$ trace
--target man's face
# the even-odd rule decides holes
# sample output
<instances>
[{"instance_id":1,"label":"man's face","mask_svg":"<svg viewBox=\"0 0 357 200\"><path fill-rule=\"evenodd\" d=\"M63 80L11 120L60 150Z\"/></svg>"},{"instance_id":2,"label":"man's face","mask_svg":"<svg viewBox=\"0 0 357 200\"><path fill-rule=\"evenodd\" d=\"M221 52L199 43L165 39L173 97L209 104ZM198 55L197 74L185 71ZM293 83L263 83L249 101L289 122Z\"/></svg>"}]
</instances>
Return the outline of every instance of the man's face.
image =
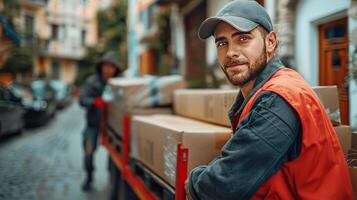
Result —
<instances>
[{"instance_id":1,"label":"man's face","mask_svg":"<svg viewBox=\"0 0 357 200\"><path fill-rule=\"evenodd\" d=\"M253 80L257 77L259 73L263 70L267 60L266 50L265 45L265 40L263 37L261 32L256 28L249 32L241 32L225 22L220 22L217 26L214 34L218 60L222 69L226 75L228 79L233 85L241 87Z\"/></svg>"},{"instance_id":2,"label":"man's face","mask_svg":"<svg viewBox=\"0 0 357 200\"><path fill-rule=\"evenodd\" d=\"M101 67L102 78L105 80L107 80L112 77L114 77L114 76L116 72L116 68L113 64L109 63L103 63Z\"/></svg>"}]
</instances>

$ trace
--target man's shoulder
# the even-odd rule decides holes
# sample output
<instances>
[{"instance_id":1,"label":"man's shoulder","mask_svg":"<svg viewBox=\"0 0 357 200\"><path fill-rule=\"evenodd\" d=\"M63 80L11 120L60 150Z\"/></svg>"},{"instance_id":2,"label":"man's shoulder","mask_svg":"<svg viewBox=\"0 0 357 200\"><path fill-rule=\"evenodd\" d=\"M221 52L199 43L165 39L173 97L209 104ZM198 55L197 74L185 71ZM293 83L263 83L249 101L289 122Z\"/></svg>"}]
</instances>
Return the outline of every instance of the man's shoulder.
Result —
<instances>
[{"instance_id":1,"label":"man's shoulder","mask_svg":"<svg viewBox=\"0 0 357 200\"><path fill-rule=\"evenodd\" d=\"M87 84L92 84L100 81L99 78L100 77L96 74L95 74L93 75L92 75L88 77L87 78L85 82Z\"/></svg>"}]
</instances>

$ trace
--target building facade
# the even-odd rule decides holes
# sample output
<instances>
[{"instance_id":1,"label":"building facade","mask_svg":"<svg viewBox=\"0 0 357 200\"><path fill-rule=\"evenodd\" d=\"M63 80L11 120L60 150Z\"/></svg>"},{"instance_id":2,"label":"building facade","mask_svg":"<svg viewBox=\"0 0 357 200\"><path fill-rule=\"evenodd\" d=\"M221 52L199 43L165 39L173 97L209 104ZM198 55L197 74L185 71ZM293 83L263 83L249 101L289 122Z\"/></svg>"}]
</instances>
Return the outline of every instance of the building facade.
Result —
<instances>
[{"instance_id":1,"label":"building facade","mask_svg":"<svg viewBox=\"0 0 357 200\"><path fill-rule=\"evenodd\" d=\"M68 83L73 83L77 73L77 63L80 58L84 56L86 47L96 45L97 41L97 21L96 17L97 7L97 0L21 0L21 10L18 22L25 37L25 42L35 41L38 45L37 52L34 59L34 77L46 77L54 79L61 79Z\"/></svg>"},{"instance_id":2,"label":"building facade","mask_svg":"<svg viewBox=\"0 0 357 200\"><path fill-rule=\"evenodd\" d=\"M342 123L351 125L353 129L357 130L357 97L356 76L352 73L356 71L356 54L357 10L356 0L343 0L339 1L329 0L324 1L318 0L276 0L271 3L276 6L275 15L275 24L281 44L279 51L279 55L287 57L295 69L313 86L322 85L337 85L339 91L340 109L341 119Z\"/></svg>"}]
</instances>

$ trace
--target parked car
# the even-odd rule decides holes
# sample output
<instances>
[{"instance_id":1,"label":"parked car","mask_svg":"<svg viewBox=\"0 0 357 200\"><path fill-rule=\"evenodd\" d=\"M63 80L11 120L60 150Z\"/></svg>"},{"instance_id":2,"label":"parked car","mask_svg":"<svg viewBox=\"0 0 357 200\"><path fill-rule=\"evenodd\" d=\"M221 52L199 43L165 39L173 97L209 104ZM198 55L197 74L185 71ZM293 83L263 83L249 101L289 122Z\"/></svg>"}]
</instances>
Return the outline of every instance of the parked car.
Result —
<instances>
[{"instance_id":1,"label":"parked car","mask_svg":"<svg viewBox=\"0 0 357 200\"><path fill-rule=\"evenodd\" d=\"M56 107L55 96L55 92L51 88L48 83L43 80L36 80L27 85L19 83L14 83L10 85L10 89L18 96L22 99L22 105L25 110L24 119L26 127L34 127L43 125L50 119L55 115Z\"/></svg>"},{"instance_id":2,"label":"parked car","mask_svg":"<svg viewBox=\"0 0 357 200\"><path fill-rule=\"evenodd\" d=\"M52 80L50 81L50 85L55 91L55 97L58 110L59 109L61 109L69 105L72 99L71 92L71 87L63 81L61 80Z\"/></svg>"},{"instance_id":3,"label":"parked car","mask_svg":"<svg viewBox=\"0 0 357 200\"><path fill-rule=\"evenodd\" d=\"M24 126L23 116L24 114L24 110L21 105L21 99L17 98L7 87L1 84L0 85L0 137L11 134L21 132Z\"/></svg>"}]
</instances>

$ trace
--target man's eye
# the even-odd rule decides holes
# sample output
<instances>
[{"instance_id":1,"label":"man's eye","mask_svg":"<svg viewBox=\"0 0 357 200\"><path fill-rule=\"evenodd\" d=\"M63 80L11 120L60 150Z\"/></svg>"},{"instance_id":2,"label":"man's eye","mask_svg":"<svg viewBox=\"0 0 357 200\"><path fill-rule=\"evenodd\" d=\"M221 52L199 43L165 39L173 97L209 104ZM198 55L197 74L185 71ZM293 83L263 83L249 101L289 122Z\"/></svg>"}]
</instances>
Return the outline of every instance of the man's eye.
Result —
<instances>
[{"instance_id":1,"label":"man's eye","mask_svg":"<svg viewBox=\"0 0 357 200\"><path fill-rule=\"evenodd\" d=\"M220 48L226 45L226 42L220 41L221 42L217 42L216 45L217 48Z\"/></svg>"},{"instance_id":2,"label":"man's eye","mask_svg":"<svg viewBox=\"0 0 357 200\"><path fill-rule=\"evenodd\" d=\"M249 37L245 35L243 35L239 37L239 41L245 41L249 40Z\"/></svg>"}]
</instances>

